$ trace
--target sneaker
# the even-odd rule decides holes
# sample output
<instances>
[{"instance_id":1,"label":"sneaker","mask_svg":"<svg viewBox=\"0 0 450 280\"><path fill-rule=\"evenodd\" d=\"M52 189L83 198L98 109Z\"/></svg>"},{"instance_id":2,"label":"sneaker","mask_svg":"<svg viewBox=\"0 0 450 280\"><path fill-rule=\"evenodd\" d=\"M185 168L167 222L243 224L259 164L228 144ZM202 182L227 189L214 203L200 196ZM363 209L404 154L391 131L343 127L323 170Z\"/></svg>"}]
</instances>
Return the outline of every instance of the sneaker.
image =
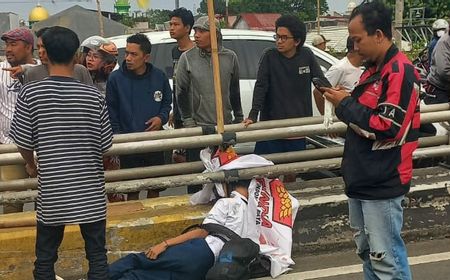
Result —
<instances>
[{"instance_id":1,"label":"sneaker","mask_svg":"<svg viewBox=\"0 0 450 280\"><path fill-rule=\"evenodd\" d=\"M64 280L64 279L57 275L55 275L55 279L58 280Z\"/></svg>"}]
</instances>

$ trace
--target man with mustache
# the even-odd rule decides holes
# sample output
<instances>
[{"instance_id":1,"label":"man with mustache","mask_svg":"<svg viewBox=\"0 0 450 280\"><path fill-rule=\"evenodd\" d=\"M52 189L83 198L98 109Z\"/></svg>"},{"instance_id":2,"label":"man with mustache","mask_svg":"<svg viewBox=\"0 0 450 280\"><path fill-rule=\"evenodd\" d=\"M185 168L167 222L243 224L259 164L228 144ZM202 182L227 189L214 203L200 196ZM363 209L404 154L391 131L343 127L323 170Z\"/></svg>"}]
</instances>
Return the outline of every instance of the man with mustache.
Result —
<instances>
[{"instance_id":1,"label":"man with mustache","mask_svg":"<svg viewBox=\"0 0 450 280\"><path fill-rule=\"evenodd\" d=\"M0 144L10 144L12 142L8 135L10 130L10 126L13 116L19 92L22 87L20 79L12 78L6 69L23 64L37 64L40 62L32 58L33 54L34 38L32 32L27 28L16 28L5 33L0 37L5 43L5 51L6 61L0 62ZM28 176L23 165L9 165L0 167L0 176L2 181L25 178ZM3 209L4 213L22 212L23 204L5 204Z\"/></svg>"}]
</instances>

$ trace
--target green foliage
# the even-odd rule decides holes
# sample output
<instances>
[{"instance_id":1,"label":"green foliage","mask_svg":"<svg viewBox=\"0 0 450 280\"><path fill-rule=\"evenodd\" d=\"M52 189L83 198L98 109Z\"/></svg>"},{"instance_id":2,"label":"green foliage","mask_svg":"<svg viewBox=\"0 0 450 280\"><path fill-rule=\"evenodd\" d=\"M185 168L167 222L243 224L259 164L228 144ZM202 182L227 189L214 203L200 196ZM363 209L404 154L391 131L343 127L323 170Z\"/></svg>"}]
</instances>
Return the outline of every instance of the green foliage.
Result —
<instances>
[{"instance_id":1,"label":"green foliage","mask_svg":"<svg viewBox=\"0 0 450 280\"><path fill-rule=\"evenodd\" d=\"M151 9L146 11L146 12L134 17L131 17L127 15L124 15L120 21L123 24L132 27L134 27L136 22L143 22L147 21L149 23L149 27L154 29L156 24L162 24L170 20L169 16L171 12L170 10Z\"/></svg>"},{"instance_id":2,"label":"green foliage","mask_svg":"<svg viewBox=\"0 0 450 280\"><path fill-rule=\"evenodd\" d=\"M411 51L405 53L411 61L415 60L419 55L419 54L423 49L427 47L428 42L424 41L420 41L422 42L416 42L412 44L412 48Z\"/></svg>"},{"instance_id":3,"label":"green foliage","mask_svg":"<svg viewBox=\"0 0 450 280\"><path fill-rule=\"evenodd\" d=\"M450 0L404 0L404 12L403 14L404 18L409 18L410 10L412 8L420 8L425 7L425 18L446 18L450 17ZM395 8L395 0L384 0L385 3L393 9Z\"/></svg>"},{"instance_id":4,"label":"green foliage","mask_svg":"<svg viewBox=\"0 0 450 280\"><path fill-rule=\"evenodd\" d=\"M317 15L317 0L229 0L229 14L252 13L269 13L292 14L298 15L302 20L307 21L315 20ZM215 14L225 14L225 0L214 0ZM198 12L202 14L207 14L207 0L202 0ZM329 8L326 0L320 0L321 13L327 12Z\"/></svg>"},{"instance_id":5,"label":"green foliage","mask_svg":"<svg viewBox=\"0 0 450 280\"><path fill-rule=\"evenodd\" d=\"M163 10L157 9L153 9L151 10L147 10L146 13L146 20L148 21L150 29L151 28L155 28L155 25L158 24L162 24L165 22L170 20L169 16L171 12L170 10Z\"/></svg>"},{"instance_id":6,"label":"green foliage","mask_svg":"<svg viewBox=\"0 0 450 280\"><path fill-rule=\"evenodd\" d=\"M126 15L122 16L122 17L119 22L125 25L130 27L134 27L135 25L135 20L131 17L127 15Z\"/></svg>"}]
</instances>

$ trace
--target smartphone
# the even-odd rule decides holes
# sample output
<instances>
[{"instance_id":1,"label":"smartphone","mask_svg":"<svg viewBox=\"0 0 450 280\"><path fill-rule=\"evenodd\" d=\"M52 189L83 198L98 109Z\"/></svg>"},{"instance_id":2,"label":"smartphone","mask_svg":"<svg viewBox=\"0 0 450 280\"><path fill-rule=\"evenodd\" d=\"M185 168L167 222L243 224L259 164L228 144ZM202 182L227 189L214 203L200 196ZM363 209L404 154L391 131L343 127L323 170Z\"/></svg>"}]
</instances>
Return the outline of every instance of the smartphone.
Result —
<instances>
[{"instance_id":1,"label":"smartphone","mask_svg":"<svg viewBox=\"0 0 450 280\"><path fill-rule=\"evenodd\" d=\"M312 82L314 85L319 91L323 93L323 91L319 88L323 87L332 88L332 86L330 82L324 77L325 78L320 78L314 77L312 80Z\"/></svg>"}]
</instances>

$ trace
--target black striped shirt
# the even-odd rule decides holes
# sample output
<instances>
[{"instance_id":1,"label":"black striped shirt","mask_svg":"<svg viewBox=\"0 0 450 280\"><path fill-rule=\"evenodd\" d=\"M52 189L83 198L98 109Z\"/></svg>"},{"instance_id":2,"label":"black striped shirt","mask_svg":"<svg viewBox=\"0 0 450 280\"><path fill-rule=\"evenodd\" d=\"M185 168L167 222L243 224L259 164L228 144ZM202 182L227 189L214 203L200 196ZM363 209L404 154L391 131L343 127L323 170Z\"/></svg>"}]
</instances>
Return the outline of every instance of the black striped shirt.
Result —
<instances>
[{"instance_id":1,"label":"black striped shirt","mask_svg":"<svg viewBox=\"0 0 450 280\"><path fill-rule=\"evenodd\" d=\"M30 83L23 87L19 95L11 127L10 136L17 145L22 148L36 151L38 163L38 181L37 218L41 223L52 225L90 223L106 219L106 205L102 156L112 146L112 132L104 98L95 87L85 85L71 78L65 77L50 77L40 81Z\"/></svg>"}]
</instances>

